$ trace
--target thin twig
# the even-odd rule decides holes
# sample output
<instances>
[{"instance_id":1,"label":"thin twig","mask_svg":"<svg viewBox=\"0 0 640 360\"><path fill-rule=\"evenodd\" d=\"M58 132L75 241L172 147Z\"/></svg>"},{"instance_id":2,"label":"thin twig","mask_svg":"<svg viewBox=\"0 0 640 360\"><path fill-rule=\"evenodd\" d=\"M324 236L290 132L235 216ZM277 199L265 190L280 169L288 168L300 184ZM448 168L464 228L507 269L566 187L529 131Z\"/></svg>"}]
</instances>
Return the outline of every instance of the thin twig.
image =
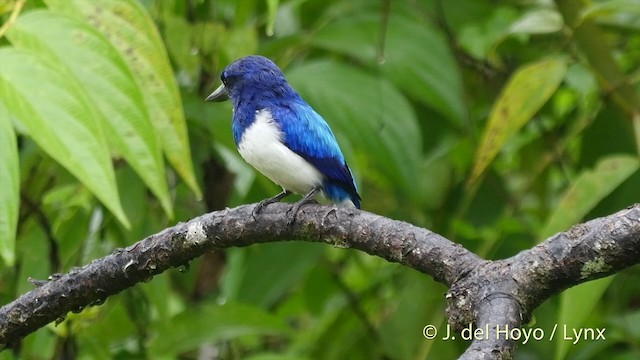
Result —
<instances>
[{"instance_id":1,"label":"thin twig","mask_svg":"<svg viewBox=\"0 0 640 360\"><path fill-rule=\"evenodd\" d=\"M0 38L2 38L3 37L5 32L14 24L22 10L26 1L27 0L17 0L7 21L7 22L0 27Z\"/></svg>"}]
</instances>

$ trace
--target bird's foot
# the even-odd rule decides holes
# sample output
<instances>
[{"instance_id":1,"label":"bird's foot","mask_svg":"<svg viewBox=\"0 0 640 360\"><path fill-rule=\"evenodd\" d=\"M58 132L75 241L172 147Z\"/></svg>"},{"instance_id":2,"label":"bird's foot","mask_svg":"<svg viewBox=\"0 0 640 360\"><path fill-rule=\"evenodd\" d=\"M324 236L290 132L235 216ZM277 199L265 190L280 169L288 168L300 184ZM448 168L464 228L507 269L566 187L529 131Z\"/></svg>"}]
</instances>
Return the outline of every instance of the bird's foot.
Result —
<instances>
[{"instance_id":1,"label":"bird's foot","mask_svg":"<svg viewBox=\"0 0 640 360\"><path fill-rule=\"evenodd\" d=\"M256 220L256 216L263 210L263 208L270 204L277 202L278 202L283 198L291 194L292 193L284 189L284 191L280 193L273 197L265 199L259 202L256 206L252 212L252 217L255 221Z\"/></svg>"},{"instance_id":2,"label":"bird's foot","mask_svg":"<svg viewBox=\"0 0 640 360\"><path fill-rule=\"evenodd\" d=\"M299 212L300 208L304 205L313 203L314 204L318 204L317 200L311 199L303 199L299 201L293 204L293 205L287 212L287 217L288 219L287 224L290 225L295 221L297 213Z\"/></svg>"},{"instance_id":3,"label":"bird's foot","mask_svg":"<svg viewBox=\"0 0 640 360\"><path fill-rule=\"evenodd\" d=\"M295 220L297 214L302 206L311 203L317 204L318 202L312 198L320 191L320 188L313 188L310 192L305 195L302 199L295 203L293 205L287 212L288 221L287 222L290 226Z\"/></svg>"}]
</instances>

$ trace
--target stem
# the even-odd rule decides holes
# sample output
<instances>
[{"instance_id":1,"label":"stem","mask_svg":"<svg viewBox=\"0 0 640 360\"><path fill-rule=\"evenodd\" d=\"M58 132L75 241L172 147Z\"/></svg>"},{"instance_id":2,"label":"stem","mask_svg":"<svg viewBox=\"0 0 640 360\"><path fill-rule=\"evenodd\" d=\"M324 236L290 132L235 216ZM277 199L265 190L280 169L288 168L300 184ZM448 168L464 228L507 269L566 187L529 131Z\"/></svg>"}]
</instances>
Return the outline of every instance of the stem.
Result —
<instances>
[{"instance_id":1,"label":"stem","mask_svg":"<svg viewBox=\"0 0 640 360\"><path fill-rule=\"evenodd\" d=\"M3 37L5 32L14 24L22 10L23 7L26 2L26 0L17 0L14 6L7 22L0 27L0 38L2 38Z\"/></svg>"}]
</instances>

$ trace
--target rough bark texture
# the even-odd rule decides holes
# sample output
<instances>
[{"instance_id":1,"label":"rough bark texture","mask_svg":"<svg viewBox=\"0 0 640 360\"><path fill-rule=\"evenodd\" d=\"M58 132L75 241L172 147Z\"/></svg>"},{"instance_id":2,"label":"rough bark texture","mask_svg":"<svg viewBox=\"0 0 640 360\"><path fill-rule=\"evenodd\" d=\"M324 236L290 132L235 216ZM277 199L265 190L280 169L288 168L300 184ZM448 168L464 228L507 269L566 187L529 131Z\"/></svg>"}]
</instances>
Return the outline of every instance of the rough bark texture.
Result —
<instances>
[{"instance_id":1,"label":"rough bark texture","mask_svg":"<svg viewBox=\"0 0 640 360\"><path fill-rule=\"evenodd\" d=\"M457 331L473 323L477 328L520 327L534 309L551 296L577 284L612 274L640 261L640 204L611 215L578 225L510 258L497 261L484 260L460 246L435 233L409 224L351 208L314 205L304 206L292 223L287 219L288 204L272 204L254 219L252 215L254 204L213 212L167 229L126 248L62 275L52 275L49 280L0 309L0 345L10 347L21 338L72 311L79 311L88 306L101 304L106 298L168 269L183 265L195 258L216 249L247 246L257 243L291 240L323 242L333 246L357 249L412 268L431 276L450 288L447 294L449 323ZM461 359L499 359L512 357L516 343L492 330L489 336L473 342Z\"/></svg>"}]
</instances>

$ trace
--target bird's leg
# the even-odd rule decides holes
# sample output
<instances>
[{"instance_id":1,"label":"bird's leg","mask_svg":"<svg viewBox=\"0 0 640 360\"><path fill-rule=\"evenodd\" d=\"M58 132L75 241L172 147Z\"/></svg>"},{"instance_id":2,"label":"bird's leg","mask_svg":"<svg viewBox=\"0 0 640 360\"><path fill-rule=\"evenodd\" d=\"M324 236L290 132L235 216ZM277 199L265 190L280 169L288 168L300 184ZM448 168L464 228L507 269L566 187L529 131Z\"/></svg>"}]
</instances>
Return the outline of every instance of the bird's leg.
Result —
<instances>
[{"instance_id":1,"label":"bird's leg","mask_svg":"<svg viewBox=\"0 0 640 360\"><path fill-rule=\"evenodd\" d=\"M317 202L313 198L321 189L321 187L313 187L310 192L305 195L302 199L297 202L293 204L292 208L286 213L289 218L289 224L293 223L298 212L300 208L304 205L313 202Z\"/></svg>"},{"instance_id":2,"label":"bird's leg","mask_svg":"<svg viewBox=\"0 0 640 360\"><path fill-rule=\"evenodd\" d=\"M283 190L282 192L273 197L265 199L259 202L257 206L253 209L252 216L255 221L256 215L258 215L264 207L272 203L278 202L285 197L291 194L292 193L287 190Z\"/></svg>"}]
</instances>

